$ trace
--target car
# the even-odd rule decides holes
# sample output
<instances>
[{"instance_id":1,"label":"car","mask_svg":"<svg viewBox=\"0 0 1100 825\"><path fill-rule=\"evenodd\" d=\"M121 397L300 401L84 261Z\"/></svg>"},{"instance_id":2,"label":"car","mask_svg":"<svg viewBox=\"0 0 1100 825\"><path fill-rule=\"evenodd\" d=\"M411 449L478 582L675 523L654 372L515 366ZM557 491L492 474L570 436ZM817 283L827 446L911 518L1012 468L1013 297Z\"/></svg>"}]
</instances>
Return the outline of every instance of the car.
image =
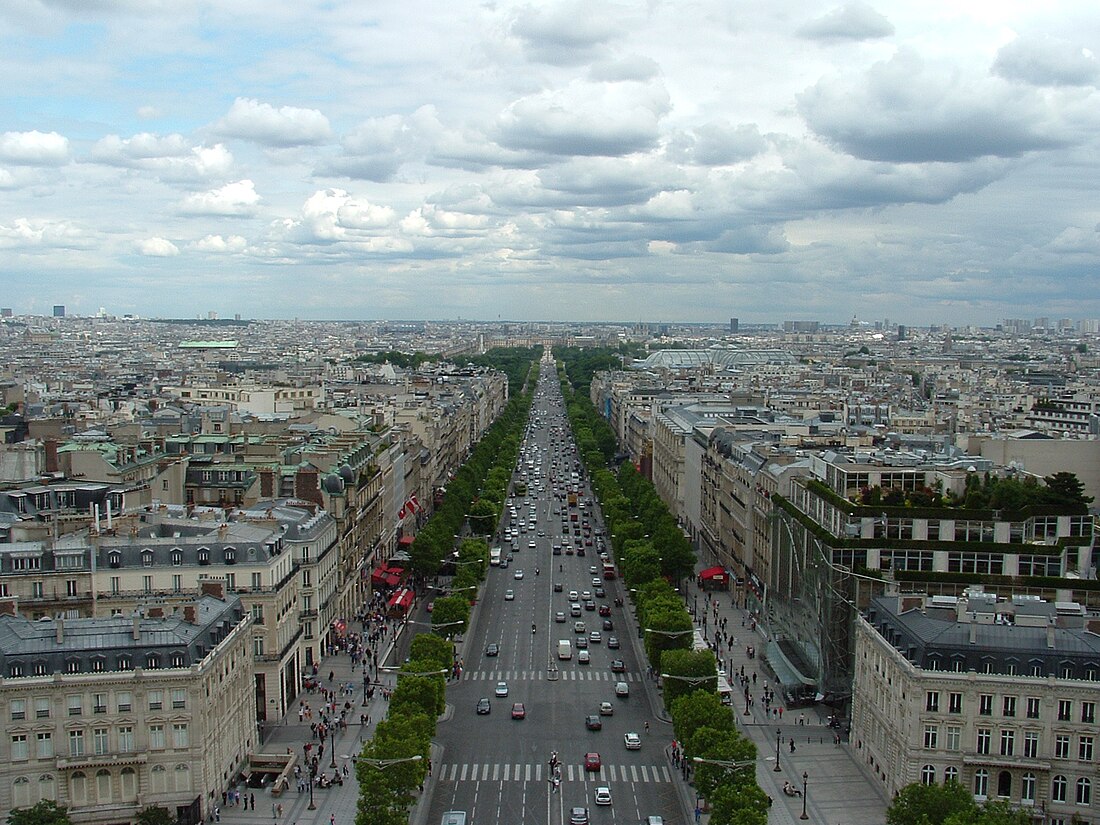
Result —
<instances>
[{"instance_id":1,"label":"car","mask_svg":"<svg viewBox=\"0 0 1100 825\"><path fill-rule=\"evenodd\" d=\"M600 586L600 579L596 578L592 578L592 584L593 588L599 588Z\"/></svg>"},{"instance_id":2,"label":"car","mask_svg":"<svg viewBox=\"0 0 1100 825\"><path fill-rule=\"evenodd\" d=\"M606 786L600 786L595 789L594 796L595 804L603 806L604 805L612 805L612 798L610 788Z\"/></svg>"},{"instance_id":3,"label":"car","mask_svg":"<svg viewBox=\"0 0 1100 825\"><path fill-rule=\"evenodd\" d=\"M491 709L491 703L489 698L483 697L478 700L476 707L476 711L478 715L485 715L490 713Z\"/></svg>"},{"instance_id":4,"label":"car","mask_svg":"<svg viewBox=\"0 0 1100 825\"><path fill-rule=\"evenodd\" d=\"M598 570L597 566L594 565L589 568L591 574L595 574L599 571Z\"/></svg>"},{"instance_id":5,"label":"car","mask_svg":"<svg viewBox=\"0 0 1100 825\"><path fill-rule=\"evenodd\" d=\"M615 695L622 698L625 698L629 696L629 688L627 682L623 681L618 681L615 686Z\"/></svg>"},{"instance_id":6,"label":"car","mask_svg":"<svg viewBox=\"0 0 1100 825\"><path fill-rule=\"evenodd\" d=\"M598 610L599 616L606 617L611 615L611 609L610 605L604 604L600 604Z\"/></svg>"},{"instance_id":7,"label":"car","mask_svg":"<svg viewBox=\"0 0 1100 825\"><path fill-rule=\"evenodd\" d=\"M555 545L552 550L552 554L557 556L562 554L562 550L561 552L561 547L557 545Z\"/></svg>"},{"instance_id":8,"label":"car","mask_svg":"<svg viewBox=\"0 0 1100 825\"><path fill-rule=\"evenodd\" d=\"M600 703L599 710L600 715L609 715L609 716L614 714L614 707L612 703L608 701L604 701Z\"/></svg>"},{"instance_id":9,"label":"car","mask_svg":"<svg viewBox=\"0 0 1100 825\"><path fill-rule=\"evenodd\" d=\"M584 770L591 772L599 772L602 764L600 754L597 752L589 752L585 754L584 761Z\"/></svg>"},{"instance_id":10,"label":"car","mask_svg":"<svg viewBox=\"0 0 1100 825\"><path fill-rule=\"evenodd\" d=\"M563 623L567 620L564 612L559 611L555 613L554 619L556 623Z\"/></svg>"},{"instance_id":11,"label":"car","mask_svg":"<svg viewBox=\"0 0 1100 825\"><path fill-rule=\"evenodd\" d=\"M499 564L500 569L507 569L509 566L509 562L507 558L501 560L500 565Z\"/></svg>"},{"instance_id":12,"label":"car","mask_svg":"<svg viewBox=\"0 0 1100 825\"><path fill-rule=\"evenodd\" d=\"M575 643L578 649L586 649L588 646L588 637L582 635L577 638Z\"/></svg>"},{"instance_id":13,"label":"car","mask_svg":"<svg viewBox=\"0 0 1100 825\"><path fill-rule=\"evenodd\" d=\"M585 718L585 726L587 730L594 731L598 731L602 729L602 721L599 715L587 715Z\"/></svg>"},{"instance_id":14,"label":"car","mask_svg":"<svg viewBox=\"0 0 1100 825\"><path fill-rule=\"evenodd\" d=\"M526 715L525 707L522 702L516 702L512 704L511 715L511 719L524 719Z\"/></svg>"},{"instance_id":15,"label":"car","mask_svg":"<svg viewBox=\"0 0 1100 825\"><path fill-rule=\"evenodd\" d=\"M617 637L613 636L610 636L607 641L607 645L609 649L620 649L620 643Z\"/></svg>"},{"instance_id":16,"label":"car","mask_svg":"<svg viewBox=\"0 0 1100 825\"><path fill-rule=\"evenodd\" d=\"M570 812L569 825L590 825L589 808L577 806L571 808Z\"/></svg>"},{"instance_id":17,"label":"car","mask_svg":"<svg viewBox=\"0 0 1100 825\"><path fill-rule=\"evenodd\" d=\"M626 669L624 661L620 659L616 659L611 661L611 668L612 672L617 673L623 673Z\"/></svg>"},{"instance_id":18,"label":"car","mask_svg":"<svg viewBox=\"0 0 1100 825\"><path fill-rule=\"evenodd\" d=\"M627 750L640 750L642 745L640 736L634 732L629 732L624 734L624 745Z\"/></svg>"},{"instance_id":19,"label":"car","mask_svg":"<svg viewBox=\"0 0 1100 825\"><path fill-rule=\"evenodd\" d=\"M585 649L578 650L578 664L590 664L591 659L589 651Z\"/></svg>"},{"instance_id":20,"label":"car","mask_svg":"<svg viewBox=\"0 0 1100 825\"><path fill-rule=\"evenodd\" d=\"M594 644L598 644L602 642L602 636L601 632L597 630L594 630L589 633L589 641Z\"/></svg>"},{"instance_id":21,"label":"car","mask_svg":"<svg viewBox=\"0 0 1100 825\"><path fill-rule=\"evenodd\" d=\"M589 601L592 599L592 595L590 591L586 590L581 593L581 601Z\"/></svg>"},{"instance_id":22,"label":"car","mask_svg":"<svg viewBox=\"0 0 1100 825\"><path fill-rule=\"evenodd\" d=\"M540 537L545 537L545 531L539 529L537 535Z\"/></svg>"},{"instance_id":23,"label":"car","mask_svg":"<svg viewBox=\"0 0 1100 825\"><path fill-rule=\"evenodd\" d=\"M533 549L531 550L537 549L537 545L536 541L532 540L528 542L528 545L529 549Z\"/></svg>"},{"instance_id":24,"label":"car","mask_svg":"<svg viewBox=\"0 0 1100 825\"><path fill-rule=\"evenodd\" d=\"M554 592L562 592L563 586L561 582L555 582L553 586Z\"/></svg>"},{"instance_id":25,"label":"car","mask_svg":"<svg viewBox=\"0 0 1100 825\"><path fill-rule=\"evenodd\" d=\"M596 605L593 600L590 599L584 602L584 609L587 611L596 611Z\"/></svg>"},{"instance_id":26,"label":"car","mask_svg":"<svg viewBox=\"0 0 1100 825\"><path fill-rule=\"evenodd\" d=\"M575 590L570 590L568 596L569 602L579 602L579 593Z\"/></svg>"},{"instance_id":27,"label":"car","mask_svg":"<svg viewBox=\"0 0 1100 825\"><path fill-rule=\"evenodd\" d=\"M663 817L659 816L648 816L640 825L664 825Z\"/></svg>"},{"instance_id":28,"label":"car","mask_svg":"<svg viewBox=\"0 0 1100 825\"><path fill-rule=\"evenodd\" d=\"M514 601L515 595L513 590L510 589L505 591L504 600L509 601Z\"/></svg>"},{"instance_id":29,"label":"car","mask_svg":"<svg viewBox=\"0 0 1100 825\"><path fill-rule=\"evenodd\" d=\"M494 657L498 656L500 649L498 643L489 643L486 648L486 656L490 657Z\"/></svg>"},{"instance_id":30,"label":"car","mask_svg":"<svg viewBox=\"0 0 1100 825\"><path fill-rule=\"evenodd\" d=\"M508 696L509 690L507 682L502 681L498 681L495 688L495 695L498 697L504 697Z\"/></svg>"},{"instance_id":31,"label":"car","mask_svg":"<svg viewBox=\"0 0 1100 825\"><path fill-rule=\"evenodd\" d=\"M522 580L524 577L524 571L521 569L516 569L512 577L516 580Z\"/></svg>"},{"instance_id":32,"label":"car","mask_svg":"<svg viewBox=\"0 0 1100 825\"><path fill-rule=\"evenodd\" d=\"M603 598L606 596L606 592L605 588L601 585L594 586L594 596L598 598Z\"/></svg>"}]
</instances>

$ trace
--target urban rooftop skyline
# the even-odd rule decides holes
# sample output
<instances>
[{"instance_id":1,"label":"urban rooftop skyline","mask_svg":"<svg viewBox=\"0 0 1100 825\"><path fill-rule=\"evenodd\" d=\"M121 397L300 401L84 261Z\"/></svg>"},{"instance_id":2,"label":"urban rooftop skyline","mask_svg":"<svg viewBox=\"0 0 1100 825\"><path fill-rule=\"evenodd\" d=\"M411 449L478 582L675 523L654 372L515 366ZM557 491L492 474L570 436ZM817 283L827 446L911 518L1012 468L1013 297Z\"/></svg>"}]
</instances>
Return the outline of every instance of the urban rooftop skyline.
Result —
<instances>
[{"instance_id":1,"label":"urban rooftop skyline","mask_svg":"<svg viewBox=\"0 0 1100 825\"><path fill-rule=\"evenodd\" d=\"M197 308L250 318L455 318L563 321L760 323L794 319L896 318L906 323L992 326L1007 318L1100 318L1100 237L1096 207L1100 9L1093 3L877 2L641 3L337 4L319 1L13 0L0 8L0 68L7 80L0 108L0 281L16 314L48 315L56 303L76 315L194 316Z\"/></svg>"}]
</instances>

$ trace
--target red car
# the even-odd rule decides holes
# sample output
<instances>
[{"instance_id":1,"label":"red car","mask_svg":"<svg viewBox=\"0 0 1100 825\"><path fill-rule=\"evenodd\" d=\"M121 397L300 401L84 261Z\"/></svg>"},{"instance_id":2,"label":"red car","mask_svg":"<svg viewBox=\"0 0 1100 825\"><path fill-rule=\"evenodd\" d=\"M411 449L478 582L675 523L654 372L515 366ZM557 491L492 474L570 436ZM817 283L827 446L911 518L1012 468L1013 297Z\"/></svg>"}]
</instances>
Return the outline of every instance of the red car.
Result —
<instances>
[{"instance_id":1,"label":"red car","mask_svg":"<svg viewBox=\"0 0 1100 825\"><path fill-rule=\"evenodd\" d=\"M599 752L590 752L585 754L584 763L584 767L586 771L597 772L601 770L601 760Z\"/></svg>"},{"instance_id":2,"label":"red car","mask_svg":"<svg viewBox=\"0 0 1100 825\"><path fill-rule=\"evenodd\" d=\"M605 604L601 604L598 610L599 616L606 617L611 615L611 609L609 605Z\"/></svg>"},{"instance_id":3,"label":"red car","mask_svg":"<svg viewBox=\"0 0 1100 825\"><path fill-rule=\"evenodd\" d=\"M516 702L512 705L511 714L512 719L524 719L526 715L524 703Z\"/></svg>"}]
</instances>

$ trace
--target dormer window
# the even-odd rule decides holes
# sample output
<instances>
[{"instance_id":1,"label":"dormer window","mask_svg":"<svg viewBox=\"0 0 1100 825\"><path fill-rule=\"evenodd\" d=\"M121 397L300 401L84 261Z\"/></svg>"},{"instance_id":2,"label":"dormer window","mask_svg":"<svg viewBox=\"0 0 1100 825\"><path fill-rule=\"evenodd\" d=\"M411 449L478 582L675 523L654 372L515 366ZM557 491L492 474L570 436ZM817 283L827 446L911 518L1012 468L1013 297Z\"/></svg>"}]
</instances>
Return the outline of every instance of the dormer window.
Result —
<instances>
[{"instance_id":1,"label":"dormer window","mask_svg":"<svg viewBox=\"0 0 1100 825\"><path fill-rule=\"evenodd\" d=\"M210 565L210 552L209 548L203 547L198 549L198 563L201 565Z\"/></svg>"},{"instance_id":2,"label":"dormer window","mask_svg":"<svg viewBox=\"0 0 1100 825\"><path fill-rule=\"evenodd\" d=\"M121 551L113 550L108 553L108 563L111 568L117 568L121 567Z\"/></svg>"},{"instance_id":3,"label":"dormer window","mask_svg":"<svg viewBox=\"0 0 1100 825\"><path fill-rule=\"evenodd\" d=\"M154 555L151 549L146 548L141 551L141 555L142 565L145 567L150 567L153 565Z\"/></svg>"},{"instance_id":4,"label":"dormer window","mask_svg":"<svg viewBox=\"0 0 1100 825\"><path fill-rule=\"evenodd\" d=\"M236 558L236 553L235 548L231 547L227 547L224 551L224 560L226 564L230 565L235 564Z\"/></svg>"},{"instance_id":5,"label":"dormer window","mask_svg":"<svg viewBox=\"0 0 1100 825\"><path fill-rule=\"evenodd\" d=\"M159 669L160 665L160 658L158 654L151 653L146 656L146 668L151 670L154 669Z\"/></svg>"},{"instance_id":6,"label":"dormer window","mask_svg":"<svg viewBox=\"0 0 1100 825\"><path fill-rule=\"evenodd\" d=\"M117 660L117 666L120 671L129 671L133 669L132 657L128 655L120 655Z\"/></svg>"},{"instance_id":7,"label":"dormer window","mask_svg":"<svg viewBox=\"0 0 1100 825\"><path fill-rule=\"evenodd\" d=\"M173 548L170 554L172 566L182 566L183 556L182 550L178 548Z\"/></svg>"},{"instance_id":8,"label":"dormer window","mask_svg":"<svg viewBox=\"0 0 1100 825\"><path fill-rule=\"evenodd\" d=\"M175 668L182 668L186 666L186 662L184 654L182 652L176 651L171 654L171 666Z\"/></svg>"}]
</instances>

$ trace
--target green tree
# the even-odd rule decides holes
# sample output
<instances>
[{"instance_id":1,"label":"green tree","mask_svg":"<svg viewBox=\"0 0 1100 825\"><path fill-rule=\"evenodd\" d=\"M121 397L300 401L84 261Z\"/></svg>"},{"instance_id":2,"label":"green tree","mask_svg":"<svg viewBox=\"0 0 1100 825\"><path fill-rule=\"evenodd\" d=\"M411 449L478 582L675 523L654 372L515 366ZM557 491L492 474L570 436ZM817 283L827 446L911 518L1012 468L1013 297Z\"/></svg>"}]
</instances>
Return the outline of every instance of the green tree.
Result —
<instances>
[{"instance_id":1,"label":"green tree","mask_svg":"<svg viewBox=\"0 0 1100 825\"><path fill-rule=\"evenodd\" d=\"M432 614L432 632L449 639L457 635L465 632L469 617L470 607L468 597L455 595L443 597L435 601Z\"/></svg>"},{"instance_id":2,"label":"green tree","mask_svg":"<svg viewBox=\"0 0 1100 825\"><path fill-rule=\"evenodd\" d=\"M727 762L755 762L757 753L755 745L735 730L727 729L721 730L705 726L697 729L685 746L689 753L704 760ZM734 782L755 783L755 766L735 768L704 761L696 764L695 784L699 794L709 798L717 786Z\"/></svg>"},{"instance_id":3,"label":"green tree","mask_svg":"<svg viewBox=\"0 0 1100 825\"><path fill-rule=\"evenodd\" d=\"M711 813L709 820L710 825L766 825L768 817L769 798L754 782L752 784L731 782L719 785L710 795Z\"/></svg>"},{"instance_id":4,"label":"green tree","mask_svg":"<svg viewBox=\"0 0 1100 825\"><path fill-rule=\"evenodd\" d=\"M158 806L147 806L140 811L136 817L136 821L137 825L176 825L178 819L166 809Z\"/></svg>"},{"instance_id":5,"label":"green tree","mask_svg":"<svg viewBox=\"0 0 1100 825\"><path fill-rule=\"evenodd\" d=\"M662 652L660 660L663 688L664 702L667 709L678 698L696 690L717 691L717 668L714 654L709 650L700 651L686 650L667 650Z\"/></svg>"},{"instance_id":6,"label":"green tree","mask_svg":"<svg viewBox=\"0 0 1100 825\"><path fill-rule=\"evenodd\" d=\"M971 817L975 814L976 804L971 794L959 783L952 781L943 785L933 784L912 783L902 788L886 811L886 825L940 825L953 816Z\"/></svg>"},{"instance_id":7,"label":"green tree","mask_svg":"<svg viewBox=\"0 0 1100 825\"><path fill-rule=\"evenodd\" d=\"M454 663L454 647L453 643L432 633L418 633L411 642L409 655L411 660L415 661L420 660L431 663L434 667L428 669L447 669Z\"/></svg>"},{"instance_id":8,"label":"green tree","mask_svg":"<svg viewBox=\"0 0 1100 825\"><path fill-rule=\"evenodd\" d=\"M731 709L721 704L717 695L711 692L697 690L689 694L679 697L671 706L670 710L677 739L686 745L692 738L698 729L704 727L731 731L735 728ZM695 755L685 751L685 756L691 757Z\"/></svg>"},{"instance_id":9,"label":"green tree","mask_svg":"<svg viewBox=\"0 0 1100 825\"><path fill-rule=\"evenodd\" d=\"M445 707L445 681L442 675L426 677L420 676L404 675L399 678L397 687L393 692L389 705L389 714L396 716L418 713L434 717L440 715ZM434 669L432 660L421 660L407 662L401 669L406 673L431 673Z\"/></svg>"},{"instance_id":10,"label":"green tree","mask_svg":"<svg viewBox=\"0 0 1100 825\"><path fill-rule=\"evenodd\" d=\"M1032 819L1024 809L1014 809L1008 802L990 801L971 811L953 814L945 820L943 825L1030 825Z\"/></svg>"},{"instance_id":11,"label":"green tree","mask_svg":"<svg viewBox=\"0 0 1100 825\"><path fill-rule=\"evenodd\" d=\"M1054 504L1072 504L1087 505L1093 501L1094 497L1086 496L1084 492L1084 485L1074 473L1062 471L1045 478L1047 498Z\"/></svg>"},{"instance_id":12,"label":"green tree","mask_svg":"<svg viewBox=\"0 0 1100 825\"><path fill-rule=\"evenodd\" d=\"M67 808L59 805L49 800L42 800L29 808L15 808L8 815L8 825L71 825L71 821L67 813Z\"/></svg>"},{"instance_id":13,"label":"green tree","mask_svg":"<svg viewBox=\"0 0 1100 825\"><path fill-rule=\"evenodd\" d=\"M471 503L469 512L467 516L473 533L481 535L493 535L500 517L500 505L486 498L480 498Z\"/></svg>"}]
</instances>

